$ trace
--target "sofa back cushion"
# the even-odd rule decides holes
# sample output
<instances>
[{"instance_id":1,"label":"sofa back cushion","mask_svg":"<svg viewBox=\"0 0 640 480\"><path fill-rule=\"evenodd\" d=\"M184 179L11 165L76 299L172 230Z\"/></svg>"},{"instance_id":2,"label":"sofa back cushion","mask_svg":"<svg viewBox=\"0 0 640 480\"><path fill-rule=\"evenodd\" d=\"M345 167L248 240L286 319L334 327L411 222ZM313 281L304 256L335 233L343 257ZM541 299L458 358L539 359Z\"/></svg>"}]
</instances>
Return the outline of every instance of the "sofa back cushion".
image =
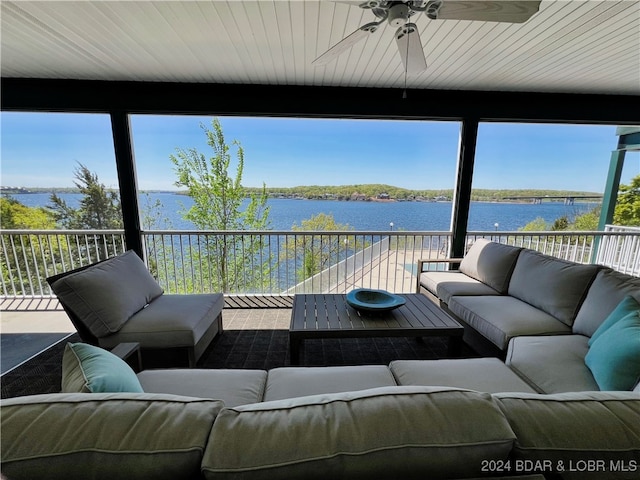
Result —
<instances>
[{"instance_id":1,"label":"sofa back cushion","mask_svg":"<svg viewBox=\"0 0 640 480\"><path fill-rule=\"evenodd\" d=\"M517 436L512 456L513 461L525 461L536 462L542 468L548 467L544 474L560 473L563 479L605 478L610 479L638 479L640 451L640 396L630 392L575 392L551 395L507 393L493 395ZM585 470L586 465L591 465L591 470ZM574 466L574 471L570 472L570 465Z\"/></svg>"},{"instance_id":2,"label":"sofa back cushion","mask_svg":"<svg viewBox=\"0 0 640 480\"><path fill-rule=\"evenodd\" d=\"M640 302L640 278L618 272L609 268L602 267L596 276L576 317L573 327L573 332L587 336L591 336L627 295L631 296Z\"/></svg>"},{"instance_id":3,"label":"sofa back cushion","mask_svg":"<svg viewBox=\"0 0 640 480\"><path fill-rule=\"evenodd\" d=\"M163 294L163 290L154 279L143 262L134 251L128 251L122 254L65 276L54 282L51 287L63 304L84 323L93 335L100 338L116 332L136 313L157 297Z\"/></svg>"},{"instance_id":4,"label":"sofa back cushion","mask_svg":"<svg viewBox=\"0 0 640 480\"><path fill-rule=\"evenodd\" d=\"M75 393L37 395L3 400L0 406L2 461L2 473L12 480L44 478L85 479L155 479L198 478L202 456L213 422L224 404L219 401L169 395L129 393Z\"/></svg>"},{"instance_id":5,"label":"sofa back cushion","mask_svg":"<svg viewBox=\"0 0 640 480\"><path fill-rule=\"evenodd\" d=\"M517 298L546 312L567 325L571 326L590 286L599 268L595 265L584 265L559 259L525 248L518 257L508 290L509 295Z\"/></svg>"},{"instance_id":6,"label":"sofa back cushion","mask_svg":"<svg viewBox=\"0 0 640 480\"><path fill-rule=\"evenodd\" d=\"M474 243L469 250L460 264L459 270L463 273L491 287L503 295L507 292L510 278L512 273L521 248L492 242L483 238L479 238Z\"/></svg>"},{"instance_id":7,"label":"sofa back cushion","mask_svg":"<svg viewBox=\"0 0 640 480\"><path fill-rule=\"evenodd\" d=\"M513 433L489 394L443 387L382 387L368 390L302 397L224 409L216 419L203 460L203 472L206 478L215 479L239 478L248 479L297 478L314 479L341 478L451 478L480 476L483 461L506 459L514 441Z\"/></svg>"}]
</instances>

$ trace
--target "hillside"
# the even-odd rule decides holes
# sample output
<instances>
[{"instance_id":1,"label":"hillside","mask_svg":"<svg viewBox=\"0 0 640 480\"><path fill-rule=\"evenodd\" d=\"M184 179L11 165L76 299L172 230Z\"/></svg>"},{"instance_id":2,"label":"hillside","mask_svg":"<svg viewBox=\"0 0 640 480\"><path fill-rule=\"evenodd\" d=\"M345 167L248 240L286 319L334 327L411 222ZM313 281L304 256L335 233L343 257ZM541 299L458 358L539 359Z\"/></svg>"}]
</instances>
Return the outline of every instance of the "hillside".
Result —
<instances>
[{"instance_id":1,"label":"hillside","mask_svg":"<svg viewBox=\"0 0 640 480\"><path fill-rule=\"evenodd\" d=\"M437 189L411 190L384 184L355 184L353 185L331 186L300 186L288 188L267 188L267 193L272 197L318 199L357 200L384 199L401 200L399 201L416 200L428 201L439 200L451 200L453 195L453 189ZM602 195L597 192L558 190L522 189L472 189L472 201L516 201L507 197L585 196ZM246 189L253 193L257 193L261 189L253 188ZM531 201L527 199L522 201Z\"/></svg>"}]
</instances>

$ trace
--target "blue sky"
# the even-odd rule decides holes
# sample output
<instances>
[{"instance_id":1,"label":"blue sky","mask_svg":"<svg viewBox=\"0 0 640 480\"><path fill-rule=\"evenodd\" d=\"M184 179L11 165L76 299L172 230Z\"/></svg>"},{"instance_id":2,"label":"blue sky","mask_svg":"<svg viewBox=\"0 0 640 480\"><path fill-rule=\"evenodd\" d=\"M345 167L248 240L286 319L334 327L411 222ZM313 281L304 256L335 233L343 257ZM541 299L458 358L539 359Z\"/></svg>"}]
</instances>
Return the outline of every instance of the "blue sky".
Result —
<instances>
[{"instance_id":1,"label":"blue sky","mask_svg":"<svg viewBox=\"0 0 640 480\"><path fill-rule=\"evenodd\" d=\"M459 130L458 122L436 122L220 117L227 142L239 140L245 151L244 186L288 187L300 185L336 185L366 183L383 183L411 189L445 189L453 187ZM482 123L479 129L474 188L533 188L603 192L611 151L616 145L615 126L603 126ZM46 187L72 186L73 171L78 162L86 164L106 186L117 187L117 183L109 116L94 114L3 113L1 117L1 184L5 186ZM169 156L179 148L196 148L208 157L210 151L199 124L210 125L211 117L134 115L132 125L139 189L174 189L175 175ZM623 184L640 173L640 153L626 154Z\"/></svg>"}]
</instances>

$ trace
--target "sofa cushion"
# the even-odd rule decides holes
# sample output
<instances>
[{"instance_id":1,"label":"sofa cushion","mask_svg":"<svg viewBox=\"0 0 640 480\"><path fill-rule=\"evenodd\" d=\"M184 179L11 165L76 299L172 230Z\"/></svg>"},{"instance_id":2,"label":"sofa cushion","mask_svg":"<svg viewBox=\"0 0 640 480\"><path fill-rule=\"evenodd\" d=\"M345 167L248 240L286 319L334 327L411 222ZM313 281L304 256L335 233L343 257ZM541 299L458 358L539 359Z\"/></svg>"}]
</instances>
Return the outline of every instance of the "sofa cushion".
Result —
<instances>
[{"instance_id":1,"label":"sofa cushion","mask_svg":"<svg viewBox=\"0 0 640 480\"><path fill-rule=\"evenodd\" d=\"M63 354L62 365L62 392L92 393L105 392L144 392L135 373L125 361L102 348L82 343L67 343Z\"/></svg>"},{"instance_id":2,"label":"sofa cushion","mask_svg":"<svg viewBox=\"0 0 640 480\"><path fill-rule=\"evenodd\" d=\"M231 369L160 369L156 370L146 370L138 373L138 378L145 392L184 395L192 397L216 399L224 402L225 406L231 407L246 404L261 402L263 398L267 375L267 371L261 370Z\"/></svg>"},{"instance_id":3,"label":"sofa cushion","mask_svg":"<svg viewBox=\"0 0 640 480\"><path fill-rule=\"evenodd\" d=\"M584 361L591 371L601 390L632 390L640 379L640 311L635 311L617 322L598 337L591 345Z\"/></svg>"},{"instance_id":4,"label":"sofa cushion","mask_svg":"<svg viewBox=\"0 0 640 480\"><path fill-rule=\"evenodd\" d=\"M2 400L0 406L2 465L2 473L12 480L50 478L77 480L92 479L110 480L120 478L145 480L150 479L198 478L202 456L215 418L222 407L222 402L169 395L129 393L77 393L37 395Z\"/></svg>"},{"instance_id":5,"label":"sofa cushion","mask_svg":"<svg viewBox=\"0 0 640 480\"><path fill-rule=\"evenodd\" d=\"M154 348L191 347L201 338L224 307L224 298L222 294L198 294L176 295L170 294L159 297L146 308L136 314L117 332L112 335L99 339L100 345L106 348L111 348L120 343L127 342L138 342L142 348Z\"/></svg>"},{"instance_id":6,"label":"sofa cushion","mask_svg":"<svg viewBox=\"0 0 640 480\"><path fill-rule=\"evenodd\" d=\"M459 268L461 272L489 286L501 294L507 293L510 278L517 260L522 248L492 242L483 238L479 238L474 243L464 257Z\"/></svg>"},{"instance_id":7,"label":"sofa cushion","mask_svg":"<svg viewBox=\"0 0 640 480\"><path fill-rule=\"evenodd\" d=\"M636 299L629 295L625 297L598 327L589 340L589 345L591 345L607 330L620 320L621 320L631 313L636 313L640 311L640 305Z\"/></svg>"},{"instance_id":8,"label":"sofa cushion","mask_svg":"<svg viewBox=\"0 0 640 480\"><path fill-rule=\"evenodd\" d=\"M508 290L509 295L517 298L546 312L569 326L573 324L576 315L599 268L595 265L584 265L562 260L530 250L526 249L519 254L511 279Z\"/></svg>"},{"instance_id":9,"label":"sofa cushion","mask_svg":"<svg viewBox=\"0 0 640 480\"><path fill-rule=\"evenodd\" d=\"M630 392L573 392L553 395L511 394L495 394L494 398L507 418L517 437L512 455L513 461L529 460L549 467L545 474L560 473L563 479L637 479L640 455L640 397Z\"/></svg>"},{"instance_id":10,"label":"sofa cushion","mask_svg":"<svg viewBox=\"0 0 640 480\"><path fill-rule=\"evenodd\" d=\"M496 358L471 358L468 359L414 360L395 360L390 363L390 368L399 385L408 386L445 386L475 390L489 393L504 392L536 392L501 361Z\"/></svg>"},{"instance_id":11,"label":"sofa cushion","mask_svg":"<svg viewBox=\"0 0 640 480\"><path fill-rule=\"evenodd\" d=\"M550 394L577 391L598 391L599 387L590 371L585 364L584 359L588 349L588 337L580 335L560 335L556 336L528 336L514 338L510 341L505 363L538 392Z\"/></svg>"},{"instance_id":12,"label":"sofa cushion","mask_svg":"<svg viewBox=\"0 0 640 480\"><path fill-rule=\"evenodd\" d=\"M579 311L573 326L574 332L591 337L600 325L622 300L625 296L630 295L640 302L640 278L618 272L609 268L602 268L596 276Z\"/></svg>"},{"instance_id":13,"label":"sofa cushion","mask_svg":"<svg viewBox=\"0 0 640 480\"><path fill-rule=\"evenodd\" d=\"M133 250L122 254L63 277L54 282L51 287L62 303L81 319L94 336L99 338L117 332L137 312L163 293L162 289L151 275L142 261Z\"/></svg>"},{"instance_id":14,"label":"sofa cushion","mask_svg":"<svg viewBox=\"0 0 640 480\"><path fill-rule=\"evenodd\" d=\"M421 285L433 294L437 296L442 302L448 304L451 297L457 295L499 295L499 292L487 285L458 271L435 271L433 272L425 272L421 274L420 279Z\"/></svg>"},{"instance_id":15,"label":"sofa cushion","mask_svg":"<svg viewBox=\"0 0 640 480\"><path fill-rule=\"evenodd\" d=\"M207 479L239 478L250 479L296 478L314 479L346 478L443 478L479 476L483 460L506 460L515 438L505 419L488 394L470 391L431 387L384 387L374 389L304 397L224 409L217 418L203 459L202 470Z\"/></svg>"},{"instance_id":16,"label":"sofa cushion","mask_svg":"<svg viewBox=\"0 0 640 480\"><path fill-rule=\"evenodd\" d=\"M361 366L315 367L288 367L269 369L264 397L264 401L270 401L319 394L323 394L362 390L380 387L396 385L394 377L387 366L381 365L365 365Z\"/></svg>"},{"instance_id":17,"label":"sofa cushion","mask_svg":"<svg viewBox=\"0 0 640 480\"><path fill-rule=\"evenodd\" d=\"M517 336L528 335L548 335L567 334L571 333L570 327L559 321L549 314L513 297L505 296L456 296L451 298L448 306L450 310L502 350L506 350L510 339Z\"/></svg>"}]
</instances>

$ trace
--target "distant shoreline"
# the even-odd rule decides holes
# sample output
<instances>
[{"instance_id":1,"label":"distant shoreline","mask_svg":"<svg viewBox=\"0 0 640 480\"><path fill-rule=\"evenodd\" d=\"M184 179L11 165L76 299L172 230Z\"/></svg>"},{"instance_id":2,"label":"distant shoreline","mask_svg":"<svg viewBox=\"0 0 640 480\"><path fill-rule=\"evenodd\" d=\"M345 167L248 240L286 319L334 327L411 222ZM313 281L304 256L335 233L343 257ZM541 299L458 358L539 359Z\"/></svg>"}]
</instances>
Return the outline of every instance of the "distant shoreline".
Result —
<instances>
[{"instance_id":1,"label":"distant shoreline","mask_svg":"<svg viewBox=\"0 0 640 480\"><path fill-rule=\"evenodd\" d=\"M267 187L267 194L270 199L287 199L386 203L405 202L451 202L453 197L453 190L410 190L394 186L378 184L326 186L302 186L286 188ZM546 202L562 202L569 198L572 203L601 203L602 194L594 192L587 192L560 190L522 189L473 189L471 196L471 202L522 204L526 204ZM53 187L4 187L0 188L0 194L7 196L16 195L43 194L80 194L80 189L72 187L61 188ZM139 194L189 195L185 190L169 190L141 190ZM261 192L261 188L247 188L247 196ZM118 191L113 188L109 191Z\"/></svg>"},{"instance_id":2,"label":"distant shoreline","mask_svg":"<svg viewBox=\"0 0 640 480\"><path fill-rule=\"evenodd\" d=\"M298 200L302 201L309 200L332 202L363 203L379 203L384 204L410 202L421 203L451 203L452 199L440 199L436 200L428 199L397 199L393 198L385 199L375 198L353 199L345 198L301 197L285 197L273 195L269 195L269 200ZM65 194L71 194L80 195L79 189L72 189L30 190L0 189L0 195L4 196L19 195ZM531 198L525 199L520 201L512 199L502 199L472 198L471 203L498 204L503 204L526 205L535 204ZM140 195L149 194L187 195L187 192L160 190L147 190L139 191ZM574 204L601 204L601 199L575 199ZM562 198L548 198L544 196L538 196L543 203L564 203ZM565 196L572 198L572 195Z\"/></svg>"}]
</instances>

